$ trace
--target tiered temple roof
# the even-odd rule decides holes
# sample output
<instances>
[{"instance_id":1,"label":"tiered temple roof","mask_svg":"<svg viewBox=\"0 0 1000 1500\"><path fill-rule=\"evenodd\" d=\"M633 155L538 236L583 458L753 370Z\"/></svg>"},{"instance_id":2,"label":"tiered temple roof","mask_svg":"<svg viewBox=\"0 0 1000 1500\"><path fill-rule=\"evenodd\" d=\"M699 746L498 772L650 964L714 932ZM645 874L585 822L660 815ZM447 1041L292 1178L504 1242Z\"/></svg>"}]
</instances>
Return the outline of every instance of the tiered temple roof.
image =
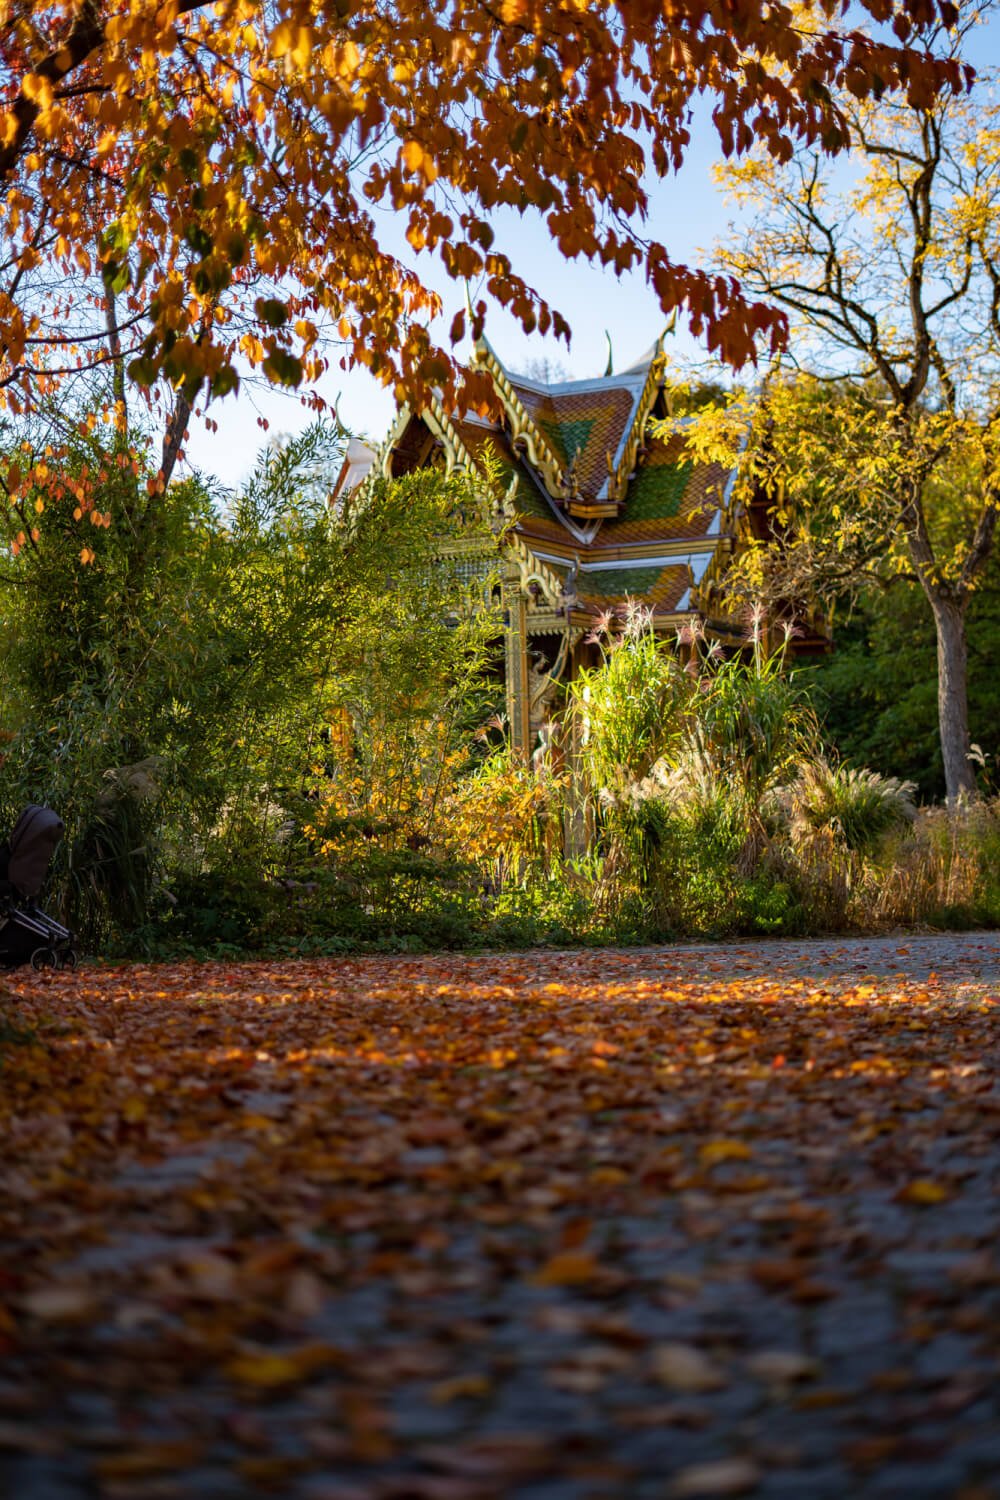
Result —
<instances>
[{"instance_id":1,"label":"tiered temple roof","mask_svg":"<svg viewBox=\"0 0 1000 1500\"><path fill-rule=\"evenodd\" d=\"M505 675L513 743L531 755L555 683L596 658L590 639L595 621L636 601L649 611L656 630L668 636L697 619L706 633L737 649L745 639L745 622L727 613L720 585L732 554L748 541L768 535L770 523L766 496L739 503L734 497L735 473L687 454L683 421L658 429L654 419L668 415L662 339L632 368L593 379L547 383L507 371L484 339L473 358L490 375L497 399L493 415L453 414L432 398L420 412L402 409L379 455L357 441L350 444L337 493L352 492L372 467L393 478L430 465L480 472L488 460L500 474L509 526L504 533ZM789 610L800 632L797 651L826 650L828 639L824 625L803 607Z\"/></svg>"},{"instance_id":2,"label":"tiered temple roof","mask_svg":"<svg viewBox=\"0 0 1000 1500\"><path fill-rule=\"evenodd\" d=\"M379 459L386 474L396 476L433 462L476 468L489 453L498 465L507 491L522 570L527 580L534 562L541 580L559 580L564 596L543 601L580 626L631 598L649 607L659 628L674 628L699 610L701 586L717 574L722 556L730 551L735 528L730 506L733 476L717 465L693 461L685 452L682 430L667 438L650 436L650 419L665 414L664 359L660 341L632 368L593 379L543 383L506 370L488 343L480 341L475 361L490 374L498 399L498 412L488 418L467 414L454 417L433 400L420 413L402 409ZM348 487L361 471L353 461Z\"/></svg>"}]
</instances>

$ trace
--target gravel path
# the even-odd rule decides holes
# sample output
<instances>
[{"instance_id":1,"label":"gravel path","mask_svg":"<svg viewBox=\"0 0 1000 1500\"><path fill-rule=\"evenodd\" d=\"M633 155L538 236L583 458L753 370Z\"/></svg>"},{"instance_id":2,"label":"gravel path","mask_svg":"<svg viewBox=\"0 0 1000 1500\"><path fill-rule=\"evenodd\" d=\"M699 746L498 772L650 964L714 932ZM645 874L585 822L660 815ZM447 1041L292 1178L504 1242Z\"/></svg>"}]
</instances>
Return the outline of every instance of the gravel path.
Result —
<instances>
[{"instance_id":1,"label":"gravel path","mask_svg":"<svg viewBox=\"0 0 1000 1500\"><path fill-rule=\"evenodd\" d=\"M221 1500L268 1494L302 1500L661 1500L748 1494L767 1500L1000 1500L1000 1093L997 1089L1000 937L968 934L609 951L228 965L138 966L66 976L17 976L0 1054L0 1494L15 1500Z\"/></svg>"}]
</instances>

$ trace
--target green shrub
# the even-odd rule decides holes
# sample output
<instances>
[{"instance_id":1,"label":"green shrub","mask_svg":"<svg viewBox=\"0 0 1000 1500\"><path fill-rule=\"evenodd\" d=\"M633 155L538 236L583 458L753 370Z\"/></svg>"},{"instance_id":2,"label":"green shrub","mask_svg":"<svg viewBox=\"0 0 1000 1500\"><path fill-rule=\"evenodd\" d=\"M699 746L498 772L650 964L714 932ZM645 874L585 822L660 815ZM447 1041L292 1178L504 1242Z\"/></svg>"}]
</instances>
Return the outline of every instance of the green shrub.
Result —
<instances>
[{"instance_id":1,"label":"green shrub","mask_svg":"<svg viewBox=\"0 0 1000 1500\"><path fill-rule=\"evenodd\" d=\"M903 829L914 821L917 813L912 798L915 789L913 783L882 776L873 771L840 765L832 766L823 758L801 763L793 780L775 798L787 817L788 831L793 843L801 843L820 831L828 830L851 851L863 855L873 854L889 832Z\"/></svg>"},{"instance_id":2,"label":"green shrub","mask_svg":"<svg viewBox=\"0 0 1000 1500\"><path fill-rule=\"evenodd\" d=\"M740 893L741 906L740 927L742 931L752 934L783 936L797 936L809 931L809 916L802 902L800 893L786 881L761 874L744 881Z\"/></svg>"}]
</instances>

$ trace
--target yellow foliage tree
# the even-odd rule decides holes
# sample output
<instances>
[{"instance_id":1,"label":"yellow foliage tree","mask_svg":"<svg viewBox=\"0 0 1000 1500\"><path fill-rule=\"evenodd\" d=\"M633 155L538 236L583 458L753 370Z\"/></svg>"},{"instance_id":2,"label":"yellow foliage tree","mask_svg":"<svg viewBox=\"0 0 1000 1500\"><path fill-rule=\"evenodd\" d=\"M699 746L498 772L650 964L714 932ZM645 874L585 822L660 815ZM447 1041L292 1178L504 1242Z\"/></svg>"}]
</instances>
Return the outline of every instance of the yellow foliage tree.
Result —
<instances>
[{"instance_id":1,"label":"yellow foliage tree","mask_svg":"<svg viewBox=\"0 0 1000 1500\"><path fill-rule=\"evenodd\" d=\"M765 563L777 561L776 590L792 600L817 587L833 596L865 577L906 573L920 583L934 617L938 646L938 707L948 799L976 790L968 727L965 618L969 600L993 547L1000 493L1000 117L993 75L983 72L970 92L946 89L932 102L900 97L858 100L840 92L838 102L848 132L849 150L834 169L815 149L801 149L784 164L758 151L723 171L732 190L760 210L741 242L722 247L721 262L752 294L768 298L790 314L795 365L810 371L808 378L785 371L750 401L761 442L747 455L750 483L764 483L774 502L778 530L794 520L798 538L753 559L763 587ZM698 424L697 445L717 451L748 420L745 398L724 413L714 412ZM965 7L959 24L937 38L941 58L958 66L972 51L982 10Z\"/></svg>"}]
</instances>

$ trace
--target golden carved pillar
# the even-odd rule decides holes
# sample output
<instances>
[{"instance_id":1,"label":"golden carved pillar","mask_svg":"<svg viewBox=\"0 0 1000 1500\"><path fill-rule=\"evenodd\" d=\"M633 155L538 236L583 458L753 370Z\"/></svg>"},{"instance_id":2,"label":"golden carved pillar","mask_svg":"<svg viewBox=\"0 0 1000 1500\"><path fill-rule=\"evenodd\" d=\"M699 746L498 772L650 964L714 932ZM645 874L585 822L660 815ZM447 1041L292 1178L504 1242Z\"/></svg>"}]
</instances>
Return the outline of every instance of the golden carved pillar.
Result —
<instances>
[{"instance_id":1,"label":"golden carved pillar","mask_svg":"<svg viewBox=\"0 0 1000 1500\"><path fill-rule=\"evenodd\" d=\"M504 645L505 649L505 676L507 711L513 752L526 764L530 761L531 748L529 671L527 625L527 597L521 586L517 566L509 564L503 568L503 595L505 615Z\"/></svg>"}]
</instances>

